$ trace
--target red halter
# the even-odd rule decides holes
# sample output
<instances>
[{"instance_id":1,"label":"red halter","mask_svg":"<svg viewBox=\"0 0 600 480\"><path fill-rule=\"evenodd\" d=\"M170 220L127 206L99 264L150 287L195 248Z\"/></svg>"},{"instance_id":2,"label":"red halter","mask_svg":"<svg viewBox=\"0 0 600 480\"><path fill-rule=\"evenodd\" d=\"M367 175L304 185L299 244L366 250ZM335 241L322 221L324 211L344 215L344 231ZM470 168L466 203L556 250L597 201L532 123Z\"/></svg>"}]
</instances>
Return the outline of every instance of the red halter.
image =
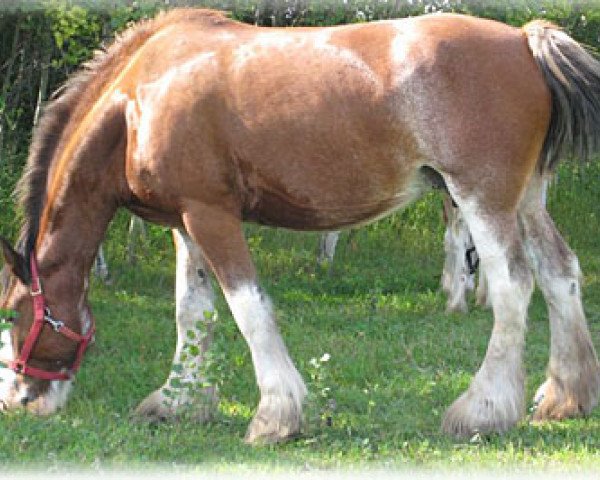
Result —
<instances>
[{"instance_id":1,"label":"red halter","mask_svg":"<svg viewBox=\"0 0 600 480\"><path fill-rule=\"evenodd\" d=\"M91 326L86 335L80 335L64 325L62 321L54 319L46 304L40 281L35 253L30 255L31 277L30 293L33 301L34 319L17 360L9 362L8 367L17 373L45 380L69 380L77 372L85 352L95 332L95 322L91 316ZM68 372L56 372L39 369L28 365L31 352L39 337L45 323L49 324L54 331L79 344L78 345L75 361Z\"/></svg>"}]
</instances>

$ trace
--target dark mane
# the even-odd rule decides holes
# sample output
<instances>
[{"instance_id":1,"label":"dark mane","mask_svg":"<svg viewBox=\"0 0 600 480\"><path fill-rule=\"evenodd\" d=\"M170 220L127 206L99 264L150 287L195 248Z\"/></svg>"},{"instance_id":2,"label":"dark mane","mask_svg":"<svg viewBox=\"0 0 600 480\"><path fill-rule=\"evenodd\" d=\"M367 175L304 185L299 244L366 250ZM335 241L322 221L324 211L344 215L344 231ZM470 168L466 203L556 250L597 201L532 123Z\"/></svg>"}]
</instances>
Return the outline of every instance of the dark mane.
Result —
<instances>
[{"instance_id":1,"label":"dark mane","mask_svg":"<svg viewBox=\"0 0 600 480\"><path fill-rule=\"evenodd\" d=\"M41 215L46 201L46 192L49 172L52 162L75 127L82 119L104 88L127 63L133 53L155 33L166 25L186 21L197 21L217 25L232 21L219 12L199 9L182 9L160 14L154 19L141 22L121 35L107 48L96 52L94 58L85 64L83 69L73 76L53 95L42 116L39 125L35 128L27 162L15 192L22 217L22 224L16 248L28 259L36 244Z\"/></svg>"},{"instance_id":2,"label":"dark mane","mask_svg":"<svg viewBox=\"0 0 600 480\"><path fill-rule=\"evenodd\" d=\"M47 177L51 161L62 136L62 128L69 120L74 102L78 92L75 88L75 78L64 87L69 93L52 101L46 109L33 133L33 138L25 168L15 190L23 219L17 246L20 253L28 256L34 247L38 232L40 215L45 202ZM80 74L77 78L83 78Z\"/></svg>"}]
</instances>

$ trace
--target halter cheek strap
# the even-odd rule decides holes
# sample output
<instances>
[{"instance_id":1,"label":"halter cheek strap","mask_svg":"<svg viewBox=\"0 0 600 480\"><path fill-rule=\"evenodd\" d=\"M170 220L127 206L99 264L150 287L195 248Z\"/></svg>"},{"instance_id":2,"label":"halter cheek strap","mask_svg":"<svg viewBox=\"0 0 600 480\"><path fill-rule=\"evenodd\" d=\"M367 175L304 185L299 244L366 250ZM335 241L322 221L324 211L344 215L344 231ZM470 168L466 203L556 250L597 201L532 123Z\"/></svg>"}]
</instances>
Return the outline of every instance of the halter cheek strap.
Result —
<instances>
[{"instance_id":1,"label":"halter cheek strap","mask_svg":"<svg viewBox=\"0 0 600 480\"><path fill-rule=\"evenodd\" d=\"M54 319L46 304L41 285L35 253L30 255L31 277L30 295L32 296L34 317L33 322L17 360L9 362L8 367L17 373L45 380L69 380L78 370L86 350L95 332L95 322L91 315L91 323L89 331L84 335L80 335L64 325L62 321ZM32 367L28 363L32 351L46 323L50 325L54 331L71 340L78 343L75 360L68 372L55 372Z\"/></svg>"}]
</instances>

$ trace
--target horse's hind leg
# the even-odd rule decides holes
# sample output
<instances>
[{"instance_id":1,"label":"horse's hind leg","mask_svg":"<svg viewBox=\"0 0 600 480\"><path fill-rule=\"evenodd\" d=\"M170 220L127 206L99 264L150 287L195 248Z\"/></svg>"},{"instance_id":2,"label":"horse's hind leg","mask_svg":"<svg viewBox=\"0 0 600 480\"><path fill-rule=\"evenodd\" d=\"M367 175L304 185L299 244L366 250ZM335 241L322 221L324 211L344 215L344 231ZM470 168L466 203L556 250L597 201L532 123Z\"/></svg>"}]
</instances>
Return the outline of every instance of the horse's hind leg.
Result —
<instances>
[{"instance_id":1,"label":"horse's hind leg","mask_svg":"<svg viewBox=\"0 0 600 480\"><path fill-rule=\"evenodd\" d=\"M220 209L197 204L187 208L183 216L184 222L190 234L200 245L220 284L236 322L250 349L261 397L257 411L246 435L246 441L250 443L265 442L277 442L297 435L301 427L303 400L306 394L306 388L289 355L279 332L272 306L267 296L259 286L255 269L242 230L242 225L236 215Z\"/></svg>"},{"instance_id":2,"label":"horse's hind leg","mask_svg":"<svg viewBox=\"0 0 600 480\"><path fill-rule=\"evenodd\" d=\"M210 282L209 273L199 248L185 232L173 229L173 237L176 250L176 311L177 343L171 371L164 385L146 398L137 408L135 414L139 417L153 421L173 419L181 417L202 421L209 420L216 400L215 386L206 384L202 369L203 362L212 339L212 322L214 314L214 295Z\"/></svg>"},{"instance_id":3,"label":"horse's hind leg","mask_svg":"<svg viewBox=\"0 0 600 480\"><path fill-rule=\"evenodd\" d=\"M443 430L457 437L466 437L474 433L503 432L513 426L525 413L523 355L527 308L533 287L533 277L527 262L515 211L509 209L499 212L470 196L461 198L458 192L451 192L459 204L472 235L489 283L489 293L494 315L494 326L483 363L474 377L468 390L461 395L446 412L443 422Z\"/></svg>"},{"instance_id":4,"label":"horse's hind leg","mask_svg":"<svg viewBox=\"0 0 600 480\"><path fill-rule=\"evenodd\" d=\"M520 209L520 217L523 227L527 249L538 283L548 305L551 333L550 359L548 369L548 379L539 389L535 399L539 402L534 416L535 420L559 419L587 414L597 404L600 391L600 368L587 325L581 300L579 264L576 257L563 240L543 205L543 181L537 177L530 187Z\"/></svg>"}]
</instances>

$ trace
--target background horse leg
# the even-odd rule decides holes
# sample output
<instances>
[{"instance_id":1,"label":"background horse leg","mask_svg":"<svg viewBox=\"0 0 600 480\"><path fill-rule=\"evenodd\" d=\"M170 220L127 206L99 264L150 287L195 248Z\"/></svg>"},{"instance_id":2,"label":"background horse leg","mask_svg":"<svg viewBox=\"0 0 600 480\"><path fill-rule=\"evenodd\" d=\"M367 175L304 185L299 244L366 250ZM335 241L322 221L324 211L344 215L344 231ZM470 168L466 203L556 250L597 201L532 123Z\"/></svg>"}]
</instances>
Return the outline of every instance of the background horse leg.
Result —
<instances>
[{"instance_id":1,"label":"background horse leg","mask_svg":"<svg viewBox=\"0 0 600 480\"><path fill-rule=\"evenodd\" d=\"M257 411L246 435L246 442L276 442L297 435L301 429L302 405L306 389L301 377L289 356L278 328L272 306L267 296L259 286L255 269L242 230L241 222L237 216L219 208L196 205L187 210L183 217L186 228L202 248L218 279L236 322L250 348L261 397Z\"/></svg>"},{"instance_id":2,"label":"background horse leg","mask_svg":"<svg viewBox=\"0 0 600 480\"><path fill-rule=\"evenodd\" d=\"M483 363L474 377L468 390L461 395L446 412L443 422L443 430L455 436L466 437L478 432L503 432L513 426L524 414L524 378L523 355L527 308L533 287L533 277L527 261L518 225L516 212L495 212L471 197L462 199L453 191L453 195L461 209L472 235L489 283L489 292L494 314L494 326Z\"/></svg>"},{"instance_id":3,"label":"background horse leg","mask_svg":"<svg viewBox=\"0 0 600 480\"><path fill-rule=\"evenodd\" d=\"M545 189L541 179L537 179L532 182L520 211L520 217L525 234L527 248L538 283L548 306L551 331L550 354L548 369L548 379L538 390L536 397L537 408L534 416L535 420L558 419L588 414L597 403L600 392L600 368L587 324L581 300L580 279L581 275L577 258L562 238L544 207Z\"/></svg>"},{"instance_id":4,"label":"background horse leg","mask_svg":"<svg viewBox=\"0 0 600 480\"><path fill-rule=\"evenodd\" d=\"M176 252L176 309L177 343L172 370L164 385L146 398L137 408L135 415L152 420L162 420L176 418L183 414L199 421L209 420L216 401L216 386L206 386L201 366L212 341L212 330L214 314L214 295L205 263L199 248L185 232L174 229L173 236Z\"/></svg>"},{"instance_id":5,"label":"background horse leg","mask_svg":"<svg viewBox=\"0 0 600 480\"><path fill-rule=\"evenodd\" d=\"M93 273L105 283L110 283L109 278L109 271L104 252L102 244L99 247L97 255L94 262Z\"/></svg>"},{"instance_id":6,"label":"background horse leg","mask_svg":"<svg viewBox=\"0 0 600 480\"><path fill-rule=\"evenodd\" d=\"M466 296L468 290L473 290L475 276L470 270L467 260L467 251L474 245L467 225L459 209L453 205L450 196L446 195L443 206L446 229L444 236L445 259L442 274L442 289L448 296L446 307L446 312L467 312L468 308Z\"/></svg>"},{"instance_id":7,"label":"background horse leg","mask_svg":"<svg viewBox=\"0 0 600 480\"><path fill-rule=\"evenodd\" d=\"M333 263L336 248L340 235L340 231L333 231L322 234L319 239L319 246L318 250L317 261L318 265L327 265L331 266Z\"/></svg>"},{"instance_id":8,"label":"background horse leg","mask_svg":"<svg viewBox=\"0 0 600 480\"><path fill-rule=\"evenodd\" d=\"M144 243L147 243L147 231L146 226L143 220L132 213L130 220L128 231L127 250L127 260L129 264L135 264L137 260L136 249L140 235ZM94 262L93 273L106 284L112 283L110 279L109 269L104 252L102 244L101 244Z\"/></svg>"},{"instance_id":9,"label":"background horse leg","mask_svg":"<svg viewBox=\"0 0 600 480\"><path fill-rule=\"evenodd\" d=\"M145 244L147 244L147 229L143 220L139 217L133 214L132 214L130 219L128 232L127 255L127 262L132 265L136 263L137 259L137 254L136 252L139 239Z\"/></svg>"}]
</instances>

